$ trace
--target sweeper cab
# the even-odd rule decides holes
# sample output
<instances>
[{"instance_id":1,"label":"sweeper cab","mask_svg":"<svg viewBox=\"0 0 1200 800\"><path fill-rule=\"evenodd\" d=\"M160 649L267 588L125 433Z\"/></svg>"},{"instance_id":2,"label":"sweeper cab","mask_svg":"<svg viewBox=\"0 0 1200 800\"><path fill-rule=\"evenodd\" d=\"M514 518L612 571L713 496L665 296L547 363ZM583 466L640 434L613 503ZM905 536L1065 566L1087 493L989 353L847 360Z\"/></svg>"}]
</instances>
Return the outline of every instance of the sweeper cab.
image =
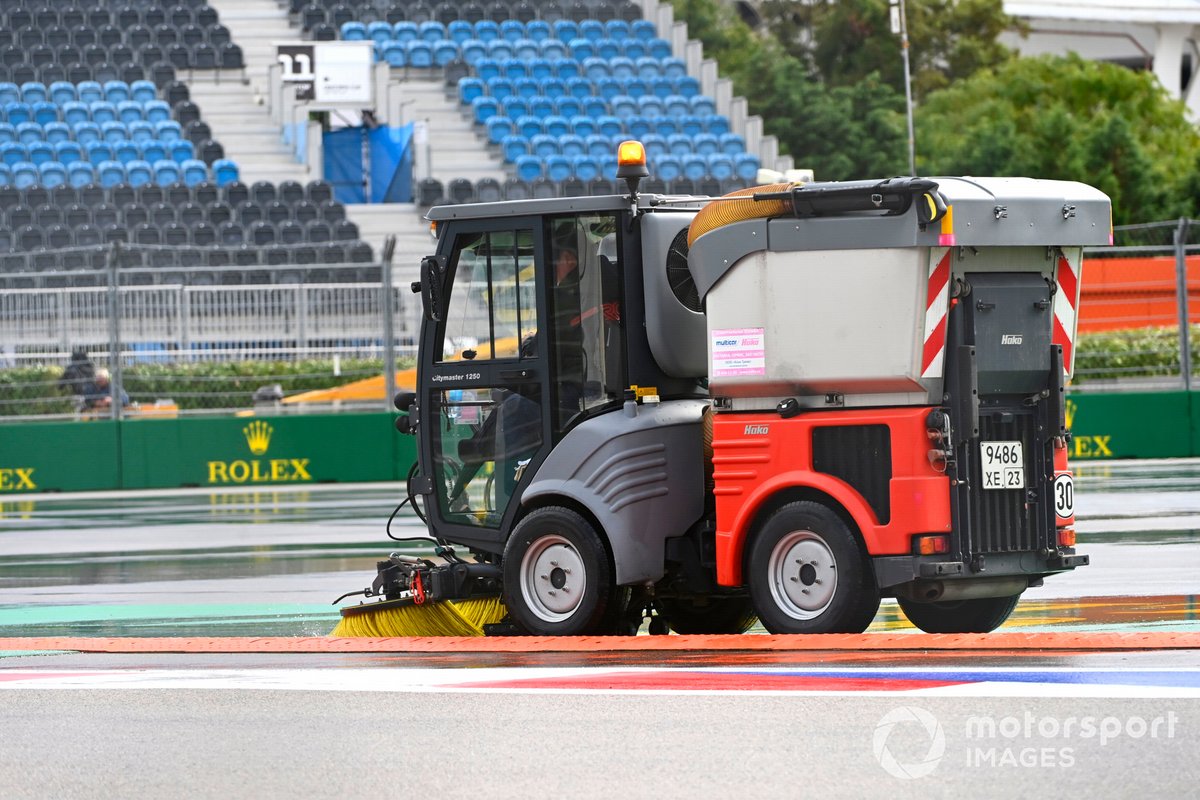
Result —
<instances>
[{"instance_id":1,"label":"sweeper cab","mask_svg":"<svg viewBox=\"0 0 1200 800\"><path fill-rule=\"evenodd\" d=\"M1064 385L1072 373L1082 247L1111 242L1110 204L1107 196L1081 183L1001 178L901 178L879 181L762 186L717 199L638 194L638 181L647 174L640 144L624 143L619 161L628 194L446 206L431 209L438 245L413 288L423 303L417 392L397 397L400 431L417 435L418 459L408 485L440 558L395 556L382 562L366 600L343 608L343 622L390 607L488 601L505 622L489 630L551 635L630 632L650 614L653 629L692 633L743 633L758 619L773 633L860 632L872 621L882 597L895 597L912 623L929 632L987 632L1007 619L1025 588L1089 563L1074 547L1072 478L1067 466Z\"/></svg>"}]
</instances>

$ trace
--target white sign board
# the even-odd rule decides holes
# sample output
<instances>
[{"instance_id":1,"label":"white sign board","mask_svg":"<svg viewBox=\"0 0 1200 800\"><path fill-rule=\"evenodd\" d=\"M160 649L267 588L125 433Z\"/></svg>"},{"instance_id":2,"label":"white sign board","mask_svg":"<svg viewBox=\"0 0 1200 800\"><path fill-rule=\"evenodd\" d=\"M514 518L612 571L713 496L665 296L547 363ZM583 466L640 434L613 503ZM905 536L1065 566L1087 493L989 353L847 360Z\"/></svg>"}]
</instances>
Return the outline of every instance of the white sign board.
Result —
<instances>
[{"instance_id":1,"label":"white sign board","mask_svg":"<svg viewBox=\"0 0 1200 800\"><path fill-rule=\"evenodd\" d=\"M323 42L285 42L276 44L277 59L281 67L282 81L297 85L297 99L328 108L342 107L355 110L374 107L373 54L373 42Z\"/></svg>"}]
</instances>

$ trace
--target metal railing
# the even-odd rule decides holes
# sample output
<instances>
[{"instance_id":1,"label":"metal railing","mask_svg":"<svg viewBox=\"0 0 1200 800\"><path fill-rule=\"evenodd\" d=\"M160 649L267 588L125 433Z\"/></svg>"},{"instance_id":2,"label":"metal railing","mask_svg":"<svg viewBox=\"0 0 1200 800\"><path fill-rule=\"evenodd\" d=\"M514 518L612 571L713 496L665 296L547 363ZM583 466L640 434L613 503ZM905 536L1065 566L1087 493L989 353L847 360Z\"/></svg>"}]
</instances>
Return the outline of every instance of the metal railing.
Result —
<instances>
[{"instance_id":1,"label":"metal railing","mask_svg":"<svg viewBox=\"0 0 1200 800\"><path fill-rule=\"evenodd\" d=\"M110 257L108 270L48 271L38 277L59 287L12 288L0 293L0 419L104 416L229 413L265 405L283 413L293 409L283 398L385 374L385 393L363 400L309 404L306 410L385 409L393 392L396 365L407 366L415 354L419 306L410 295L407 281L393 280L392 246L385 245L380 262L372 263L226 267L189 267L186 271L119 267L120 257ZM95 384L65 384L60 380L74 353L85 352L87 369L109 371L112 397L128 396L130 404L97 405Z\"/></svg>"},{"instance_id":2,"label":"metal railing","mask_svg":"<svg viewBox=\"0 0 1200 800\"><path fill-rule=\"evenodd\" d=\"M1114 246L1085 250L1074 389L1084 391L1192 389L1197 383L1197 343L1200 339L1200 220L1179 220L1123 226L1114 229Z\"/></svg>"}]
</instances>

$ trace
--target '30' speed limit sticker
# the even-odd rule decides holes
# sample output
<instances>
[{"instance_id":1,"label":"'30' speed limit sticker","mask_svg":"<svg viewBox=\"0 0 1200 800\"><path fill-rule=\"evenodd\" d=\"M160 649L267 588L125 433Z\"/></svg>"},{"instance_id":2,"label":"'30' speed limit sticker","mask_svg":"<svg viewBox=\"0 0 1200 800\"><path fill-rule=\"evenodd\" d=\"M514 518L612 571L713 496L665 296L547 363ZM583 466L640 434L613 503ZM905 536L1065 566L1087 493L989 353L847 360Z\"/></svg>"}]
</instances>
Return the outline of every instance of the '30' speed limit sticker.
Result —
<instances>
[{"instance_id":1,"label":"'30' speed limit sticker","mask_svg":"<svg viewBox=\"0 0 1200 800\"><path fill-rule=\"evenodd\" d=\"M1055 477L1054 486L1054 503L1056 516L1061 519L1070 519L1074 514L1073 480L1070 474L1060 473Z\"/></svg>"}]
</instances>

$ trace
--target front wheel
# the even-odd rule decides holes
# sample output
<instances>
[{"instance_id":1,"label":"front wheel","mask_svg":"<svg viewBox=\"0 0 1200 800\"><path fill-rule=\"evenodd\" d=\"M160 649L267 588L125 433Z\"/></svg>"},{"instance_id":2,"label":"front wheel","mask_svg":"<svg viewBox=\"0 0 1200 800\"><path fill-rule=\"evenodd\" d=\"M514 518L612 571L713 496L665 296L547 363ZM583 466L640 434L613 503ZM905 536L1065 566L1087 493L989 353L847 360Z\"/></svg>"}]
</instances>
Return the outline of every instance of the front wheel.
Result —
<instances>
[{"instance_id":1,"label":"front wheel","mask_svg":"<svg viewBox=\"0 0 1200 800\"><path fill-rule=\"evenodd\" d=\"M911 623L926 633L985 633L993 631L1005 622L1015 608L1020 598L1020 594L1012 596L923 603L900 598L898 602L903 612Z\"/></svg>"},{"instance_id":2,"label":"front wheel","mask_svg":"<svg viewBox=\"0 0 1200 800\"><path fill-rule=\"evenodd\" d=\"M860 633L868 627L879 607L880 595L865 548L838 515L826 506L810 501L788 503L774 513L754 538L748 555L747 578L754 607L764 626L772 633Z\"/></svg>"},{"instance_id":3,"label":"front wheel","mask_svg":"<svg viewBox=\"0 0 1200 800\"><path fill-rule=\"evenodd\" d=\"M619 614L623 594L614 585L613 573L603 541L590 523L575 511L560 507L545 507L532 512L518 523L506 546L502 562L504 599L511 618L522 628L533 635L581 635L607 633L612 619Z\"/></svg>"}]
</instances>

